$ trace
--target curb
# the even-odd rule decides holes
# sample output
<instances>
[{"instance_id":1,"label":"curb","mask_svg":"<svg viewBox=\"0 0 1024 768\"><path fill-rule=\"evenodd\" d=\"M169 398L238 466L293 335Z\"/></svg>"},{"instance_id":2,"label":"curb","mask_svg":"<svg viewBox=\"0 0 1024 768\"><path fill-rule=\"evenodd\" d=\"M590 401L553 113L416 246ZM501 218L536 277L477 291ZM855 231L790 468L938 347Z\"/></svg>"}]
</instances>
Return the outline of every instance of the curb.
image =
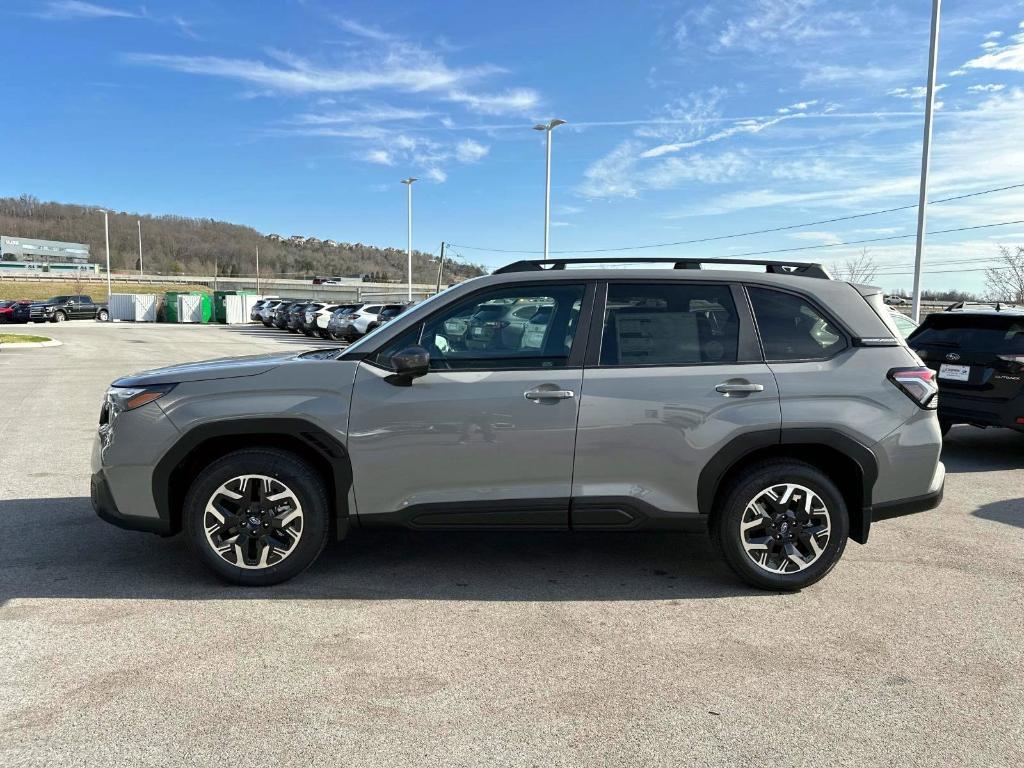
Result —
<instances>
[{"instance_id":1,"label":"curb","mask_svg":"<svg viewBox=\"0 0 1024 768\"><path fill-rule=\"evenodd\" d=\"M54 347L61 346L62 342L53 339L43 342L26 342L4 343L0 343L0 350L28 349Z\"/></svg>"}]
</instances>

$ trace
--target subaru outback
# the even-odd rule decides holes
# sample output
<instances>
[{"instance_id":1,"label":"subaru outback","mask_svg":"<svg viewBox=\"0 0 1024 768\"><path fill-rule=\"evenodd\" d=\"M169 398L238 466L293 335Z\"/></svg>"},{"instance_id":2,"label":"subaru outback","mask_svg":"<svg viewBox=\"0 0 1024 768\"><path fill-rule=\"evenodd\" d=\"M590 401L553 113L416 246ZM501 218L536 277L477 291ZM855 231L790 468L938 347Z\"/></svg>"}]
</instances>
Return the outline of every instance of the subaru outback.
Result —
<instances>
[{"instance_id":1,"label":"subaru outback","mask_svg":"<svg viewBox=\"0 0 1024 768\"><path fill-rule=\"evenodd\" d=\"M328 541L362 528L707 531L739 577L756 587L783 590L803 588L824 577L839 561L849 538L864 545L875 522L937 506L944 484L934 373L911 351L893 326L880 290L831 279L820 265L762 262L763 271L706 268L728 260L679 261L657 268L607 269L601 260L520 261L437 294L345 349L326 349L180 365L117 379L105 395L93 456L92 501L98 516L121 527L171 535L183 531L197 558L222 578L244 585L268 585L291 578L312 564ZM524 320L523 332L480 334L467 345L462 319L482 316L498 305L504 318Z\"/></svg>"}]
</instances>

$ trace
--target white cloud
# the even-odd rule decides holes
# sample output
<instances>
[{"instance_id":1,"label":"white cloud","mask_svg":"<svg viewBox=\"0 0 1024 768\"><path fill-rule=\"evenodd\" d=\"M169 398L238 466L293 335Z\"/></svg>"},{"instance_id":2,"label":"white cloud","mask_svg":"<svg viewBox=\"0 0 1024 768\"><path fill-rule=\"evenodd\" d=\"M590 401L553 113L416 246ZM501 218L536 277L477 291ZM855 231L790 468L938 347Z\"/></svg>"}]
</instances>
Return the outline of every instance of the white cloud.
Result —
<instances>
[{"instance_id":1,"label":"white cloud","mask_svg":"<svg viewBox=\"0 0 1024 768\"><path fill-rule=\"evenodd\" d=\"M999 47L999 43L992 41L986 41L981 44L980 47L985 50L991 50Z\"/></svg>"},{"instance_id":2,"label":"white cloud","mask_svg":"<svg viewBox=\"0 0 1024 768\"><path fill-rule=\"evenodd\" d=\"M871 66L822 65L813 67L806 72L801 81L801 85L807 86L812 85L816 86L852 83L877 82L890 82L904 79L907 73L901 69L893 67Z\"/></svg>"},{"instance_id":3,"label":"white cloud","mask_svg":"<svg viewBox=\"0 0 1024 768\"><path fill-rule=\"evenodd\" d=\"M389 166L394 165L394 161L390 153L385 150L378 149L369 151L364 158L367 162Z\"/></svg>"},{"instance_id":4,"label":"white cloud","mask_svg":"<svg viewBox=\"0 0 1024 768\"><path fill-rule=\"evenodd\" d=\"M901 87L891 89L887 91L887 95L898 98L917 99L921 99L927 96L927 86L916 86L911 88ZM935 87L935 94L947 87L947 84L937 84Z\"/></svg>"},{"instance_id":5,"label":"white cloud","mask_svg":"<svg viewBox=\"0 0 1024 768\"><path fill-rule=\"evenodd\" d=\"M740 120L733 126L694 140L659 145L642 152L640 158L653 158L668 154L679 152L680 150L718 141L739 134L754 134L780 122L800 116L801 115L784 115L764 120Z\"/></svg>"},{"instance_id":6,"label":"white cloud","mask_svg":"<svg viewBox=\"0 0 1024 768\"><path fill-rule=\"evenodd\" d=\"M537 92L529 88L513 88L500 93L485 94L454 90L447 94L446 100L464 105L469 110L480 113L493 115L525 112L534 108L538 105L540 100Z\"/></svg>"},{"instance_id":7,"label":"white cloud","mask_svg":"<svg viewBox=\"0 0 1024 768\"><path fill-rule=\"evenodd\" d=\"M336 21L341 28L354 35L376 41L381 42L389 42L398 39L395 35L383 31L376 27L365 25L354 20L343 18L337 18Z\"/></svg>"},{"instance_id":8,"label":"white cloud","mask_svg":"<svg viewBox=\"0 0 1024 768\"><path fill-rule=\"evenodd\" d=\"M86 19L117 18L142 18L142 14L113 7L95 4L78 0L61 0L46 3L43 10L36 14L40 18L59 20Z\"/></svg>"},{"instance_id":9,"label":"white cloud","mask_svg":"<svg viewBox=\"0 0 1024 768\"><path fill-rule=\"evenodd\" d=\"M1005 84L979 84L968 87L968 92L977 93L993 93L1005 89Z\"/></svg>"},{"instance_id":10,"label":"white cloud","mask_svg":"<svg viewBox=\"0 0 1024 768\"><path fill-rule=\"evenodd\" d=\"M791 44L833 37L844 37L866 33L866 27L858 15L850 12L829 10L816 0L753 0L745 5L731 4L721 6L736 11L735 18L727 20L715 36L715 47L719 49L737 49L755 51L779 49Z\"/></svg>"},{"instance_id":11,"label":"white cloud","mask_svg":"<svg viewBox=\"0 0 1024 768\"><path fill-rule=\"evenodd\" d=\"M1024 41L1020 41L970 60L962 66L967 69L986 69L1024 72ZM1014 39L1023 36L1017 35Z\"/></svg>"},{"instance_id":12,"label":"white cloud","mask_svg":"<svg viewBox=\"0 0 1024 768\"><path fill-rule=\"evenodd\" d=\"M456 159L464 163L472 163L477 162L486 156L489 151L489 147L471 139L466 139L459 142L456 146L455 151Z\"/></svg>"},{"instance_id":13,"label":"white cloud","mask_svg":"<svg viewBox=\"0 0 1024 768\"><path fill-rule=\"evenodd\" d=\"M833 233L821 231L801 231L789 234L794 239L802 241L808 241L825 245L837 245L843 242L842 239Z\"/></svg>"},{"instance_id":14,"label":"white cloud","mask_svg":"<svg viewBox=\"0 0 1024 768\"><path fill-rule=\"evenodd\" d=\"M955 77L960 76L967 74L966 70L962 69L963 68L959 68L948 72L949 76Z\"/></svg>"},{"instance_id":15,"label":"white cloud","mask_svg":"<svg viewBox=\"0 0 1024 768\"><path fill-rule=\"evenodd\" d=\"M446 173L438 167L428 168L426 172L426 177L437 183L444 183L448 178Z\"/></svg>"},{"instance_id":16,"label":"white cloud","mask_svg":"<svg viewBox=\"0 0 1024 768\"><path fill-rule=\"evenodd\" d=\"M384 89L411 92L437 91L479 78L488 72L487 68L453 70L438 60L405 63L388 56L374 66L333 67L316 65L300 57L273 50L270 55L282 62L282 66L275 66L259 60L225 58L216 56L133 53L125 57L132 63L154 66L189 74L215 76L242 81L286 93L341 93Z\"/></svg>"},{"instance_id":17,"label":"white cloud","mask_svg":"<svg viewBox=\"0 0 1024 768\"><path fill-rule=\"evenodd\" d=\"M1003 31L991 31L985 34L985 39L988 40L997 39L1003 36Z\"/></svg>"},{"instance_id":18,"label":"white cloud","mask_svg":"<svg viewBox=\"0 0 1024 768\"><path fill-rule=\"evenodd\" d=\"M396 107L388 105L363 107L345 112L311 113L304 113L297 115L292 122L309 125L349 124L354 123L370 124L382 122L405 121L414 121L423 119L436 114L425 110Z\"/></svg>"}]
</instances>

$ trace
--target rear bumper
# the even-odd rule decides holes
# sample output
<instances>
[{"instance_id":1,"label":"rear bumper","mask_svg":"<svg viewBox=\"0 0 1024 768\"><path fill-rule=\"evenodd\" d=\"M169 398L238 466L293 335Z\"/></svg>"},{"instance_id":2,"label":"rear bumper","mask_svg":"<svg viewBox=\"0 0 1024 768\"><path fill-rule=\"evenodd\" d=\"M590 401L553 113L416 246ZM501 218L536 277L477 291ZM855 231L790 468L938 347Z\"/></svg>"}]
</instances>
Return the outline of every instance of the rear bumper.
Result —
<instances>
[{"instance_id":1,"label":"rear bumper","mask_svg":"<svg viewBox=\"0 0 1024 768\"><path fill-rule=\"evenodd\" d=\"M1024 417L1024 397L1018 397L1008 400L989 401L983 398L969 397L951 393L940 388L938 414L939 419L953 423L965 423L981 426L1003 427L1024 431L1024 424L1018 424L1016 419Z\"/></svg>"},{"instance_id":2,"label":"rear bumper","mask_svg":"<svg viewBox=\"0 0 1024 768\"><path fill-rule=\"evenodd\" d=\"M150 532L165 536L171 533L169 522L160 518L140 517L122 514L116 505L107 480L103 472L99 471L92 475L90 483L90 490L91 502L94 510L100 519L123 529Z\"/></svg>"},{"instance_id":3,"label":"rear bumper","mask_svg":"<svg viewBox=\"0 0 1024 768\"><path fill-rule=\"evenodd\" d=\"M873 522L909 515L930 510L939 506L943 498L944 490L944 484L936 491L916 497L883 503L874 506L871 511L871 517Z\"/></svg>"}]
</instances>

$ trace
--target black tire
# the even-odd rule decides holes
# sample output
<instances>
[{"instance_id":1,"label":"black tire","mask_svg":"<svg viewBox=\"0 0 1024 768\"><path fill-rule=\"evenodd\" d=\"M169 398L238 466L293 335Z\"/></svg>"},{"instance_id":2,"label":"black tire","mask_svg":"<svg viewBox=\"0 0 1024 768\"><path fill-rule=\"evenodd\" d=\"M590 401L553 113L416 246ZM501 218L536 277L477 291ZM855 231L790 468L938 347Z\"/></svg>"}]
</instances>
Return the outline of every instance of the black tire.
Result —
<instances>
[{"instance_id":1,"label":"black tire","mask_svg":"<svg viewBox=\"0 0 1024 768\"><path fill-rule=\"evenodd\" d=\"M797 590L810 586L825 576L838 562L845 548L849 531L849 517L844 499L833 481L820 470L807 463L793 459L769 459L747 468L720 493L720 503L714 511L711 527L712 536L727 562L737 575L750 585L763 589L781 591ZM801 570L779 573L768 570L755 562L745 548L740 528L748 505L767 489L787 483L800 485L816 494L823 503L829 518L829 529L827 542L815 560ZM780 546L776 543L769 542L770 546Z\"/></svg>"},{"instance_id":2,"label":"black tire","mask_svg":"<svg viewBox=\"0 0 1024 768\"><path fill-rule=\"evenodd\" d=\"M56 311L53 316L52 322L57 323L61 323L67 321L67 314L63 311Z\"/></svg>"},{"instance_id":3,"label":"black tire","mask_svg":"<svg viewBox=\"0 0 1024 768\"><path fill-rule=\"evenodd\" d=\"M107 322L109 317L108 309L102 309L98 311L96 319L100 322Z\"/></svg>"},{"instance_id":4,"label":"black tire","mask_svg":"<svg viewBox=\"0 0 1024 768\"><path fill-rule=\"evenodd\" d=\"M302 332L308 337L313 337L317 334L316 333L313 329L307 329Z\"/></svg>"},{"instance_id":5,"label":"black tire","mask_svg":"<svg viewBox=\"0 0 1024 768\"><path fill-rule=\"evenodd\" d=\"M950 430L954 423L945 419L939 419L940 433L944 438Z\"/></svg>"},{"instance_id":6,"label":"black tire","mask_svg":"<svg viewBox=\"0 0 1024 768\"><path fill-rule=\"evenodd\" d=\"M323 329L319 329L318 334L322 340L331 340L331 336L330 336L329 332Z\"/></svg>"},{"instance_id":7,"label":"black tire","mask_svg":"<svg viewBox=\"0 0 1024 768\"><path fill-rule=\"evenodd\" d=\"M259 448L236 451L218 459L205 468L194 480L186 497L183 510L184 525L190 548L200 561L222 579L243 586L267 586L288 580L302 572L314 562L326 544L329 530L328 498L324 483L317 473L302 459L286 451ZM216 552L206 535L204 519L208 502L222 485L242 475L263 475L284 484L301 504L301 536L283 559L264 567L241 567L230 562ZM243 512L243 518L252 512Z\"/></svg>"}]
</instances>

